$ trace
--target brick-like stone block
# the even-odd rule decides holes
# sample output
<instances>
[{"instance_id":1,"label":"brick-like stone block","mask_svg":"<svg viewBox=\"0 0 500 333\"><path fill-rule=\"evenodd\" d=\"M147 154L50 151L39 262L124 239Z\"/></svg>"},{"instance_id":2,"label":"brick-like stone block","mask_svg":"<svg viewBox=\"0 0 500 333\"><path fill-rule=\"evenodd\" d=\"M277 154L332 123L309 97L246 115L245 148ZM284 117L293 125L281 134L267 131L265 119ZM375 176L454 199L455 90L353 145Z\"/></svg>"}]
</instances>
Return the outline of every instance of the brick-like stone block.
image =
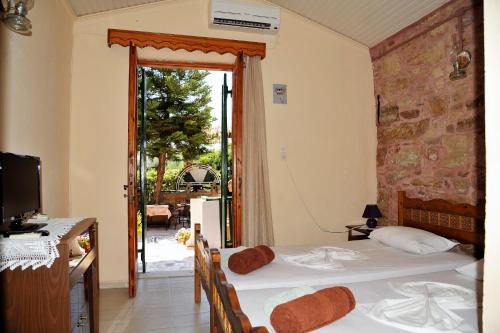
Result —
<instances>
[{"instance_id":1,"label":"brick-like stone block","mask_svg":"<svg viewBox=\"0 0 500 333\"><path fill-rule=\"evenodd\" d=\"M462 132L470 130L480 130L484 129L484 117L478 116L468 118L457 121L456 126L456 131L458 132Z\"/></svg>"},{"instance_id":2,"label":"brick-like stone block","mask_svg":"<svg viewBox=\"0 0 500 333\"><path fill-rule=\"evenodd\" d=\"M383 63L383 71L384 75L389 75L387 76L399 74L400 70L400 60L398 52L393 54L388 56L384 58Z\"/></svg>"},{"instance_id":3,"label":"brick-like stone block","mask_svg":"<svg viewBox=\"0 0 500 333\"><path fill-rule=\"evenodd\" d=\"M448 136L444 136L443 141L443 145L445 150L445 154L444 158L443 165L450 168L463 167L468 163L472 156L471 145L468 137L464 135L450 135Z\"/></svg>"},{"instance_id":4,"label":"brick-like stone block","mask_svg":"<svg viewBox=\"0 0 500 333\"><path fill-rule=\"evenodd\" d=\"M391 163L394 165L406 167L415 167L420 165L420 157L418 153L418 150L414 147L407 147L392 155L390 159Z\"/></svg>"},{"instance_id":5,"label":"brick-like stone block","mask_svg":"<svg viewBox=\"0 0 500 333\"><path fill-rule=\"evenodd\" d=\"M387 148L385 147L379 146L377 149L377 167L381 167L385 164L385 160L387 153Z\"/></svg>"},{"instance_id":6,"label":"brick-like stone block","mask_svg":"<svg viewBox=\"0 0 500 333\"><path fill-rule=\"evenodd\" d=\"M416 109L412 109L414 110L408 110L402 111L400 112L400 116L405 119L409 119L418 118L420 114L420 110Z\"/></svg>"},{"instance_id":7,"label":"brick-like stone block","mask_svg":"<svg viewBox=\"0 0 500 333\"><path fill-rule=\"evenodd\" d=\"M385 124L394 122L398 120L399 120L399 109L398 105L394 104L390 104L385 106L381 107L379 120L380 124Z\"/></svg>"},{"instance_id":8,"label":"brick-like stone block","mask_svg":"<svg viewBox=\"0 0 500 333\"><path fill-rule=\"evenodd\" d=\"M429 129L430 123L430 119L425 119L415 123L401 123L398 127L390 129L384 130L379 129L378 138L379 136L379 143L387 143L396 142L400 140L407 140L414 139L421 136Z\"/></svg>"},{"instance_id":9,"label":"brick-like stone block","mask_svg":"<svg viewBox=\"0 0 500 333\"><path fill-rule=\"evenodd\" d=\"M445 114L448 109L449 100L448 100L447 96L432 96L428 101L429 106L432 116L436 117Z\"/></svg>"},{"instance_id":10,"label":"brick-like stone block","mask_svg":"<svg viewBox=\"0 0 500 333\"><path fill-rule=\"evenodd\" d=\"M388 184L393 185L400 181L400 180L407 179L411 174L411 172L409 170L403 169L402 170L394 171L387 174L386 179Z\"/></svg>"}]
</instances>

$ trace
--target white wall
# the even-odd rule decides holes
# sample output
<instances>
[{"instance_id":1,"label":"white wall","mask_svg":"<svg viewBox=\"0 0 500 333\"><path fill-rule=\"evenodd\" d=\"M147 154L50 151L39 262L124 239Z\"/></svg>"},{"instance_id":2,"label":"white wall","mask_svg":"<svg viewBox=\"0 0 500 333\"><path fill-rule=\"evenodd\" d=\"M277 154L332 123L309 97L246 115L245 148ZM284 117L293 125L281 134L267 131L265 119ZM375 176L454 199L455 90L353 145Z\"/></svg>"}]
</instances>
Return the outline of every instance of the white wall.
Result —
<instances>
[{"instance_id":1,"label":"white wall","mask_svg":"<svg viewBox=\"0 0 500 333\"><path fill-rule=\"evenodd\" d=\"M281 32L277 35L271 35L208 29L208 0L163 1L158 4L92 16L76 20L74 31L74 43L71 120L70 183L71 213L75 215L97 216L100 223L100 276L102 282L120 284L127 279L127 230L126 201L122 187L127 178L127 112L128 48L116 46L108 49L106 42L107 28L114 28L259 41L267 42L267 56L263 62L263 67L272 207L277 244L297 244L346 239L346 234L336 235L322 233L315 227L295 191L285 162L278 159L281 145L286 146L289 166L301 194L317 220L325 227L343 231L345 225L362 221L361 216L365 203L376 201L375 157L376 153L372 68L367 48L283 9ZM288 105L272 105L271 89L273 83L288 83ZM199 55L199 60L206 59L204 55Z\"/></svg>"},{"instance_id":2,"label":"white wall","mask_svg":"<svg viewBox=\"0 0 500 333\"><path fill-rule=\"evenodd\" d=\"M500 134L498 130L500 126L500 47L499 39L500 33L500 3L496 0L487 0L484 3L485 71L486 135L487 171L486 202L486 238L485 261L484 296L483 305L483 327L485 333L494 333L500 331L500 261L498 240L500 239L500 213L498 209L500 205Z\"/></svg>"},{"instance_id":3,"label":"white wall","mask_svg":"<svg viewBox=\"0 0 500 333\"><path fill-rule=\"evenodd\" d=\"M67 216L69 209L69 118L71 71L72 31L73 17L64 5L58 0L38 1L28 15L33 25L32 36L24 36L8 30L4 24L0 24L0 150L9 152L39 156L42 162L42 210L51 216Z\"/></svg>"}]
</instances>

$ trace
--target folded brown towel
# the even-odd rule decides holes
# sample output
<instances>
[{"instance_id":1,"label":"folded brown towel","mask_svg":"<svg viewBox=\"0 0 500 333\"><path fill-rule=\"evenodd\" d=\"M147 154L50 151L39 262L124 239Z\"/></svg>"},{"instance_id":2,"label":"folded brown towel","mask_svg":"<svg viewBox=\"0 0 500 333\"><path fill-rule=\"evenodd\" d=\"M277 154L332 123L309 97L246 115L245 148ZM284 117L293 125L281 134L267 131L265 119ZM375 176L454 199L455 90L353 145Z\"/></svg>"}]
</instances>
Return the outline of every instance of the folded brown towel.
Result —
<instances>
[{"instance_id":1,"label":"folded brown towel","mask_svg":"<svg viewBox=\"0 0 500 333\"><path fill-rule=\"evenodd\" d=\"M267 264L273 261L275 257L275 255L272 249L269 247L265 245L259 245L255 247L255 249L262 253L266 259L266 264Z\"/></svg>"},{"instance_id":2,"label":"folded brown towel","mask_svg":"<svg viewBox=\"0 0 500 333\"><path fill-rule=\"evenodd\" d=\"M306 295L276 306L271 315L271 324L277 333L298 333L307 332L321 327L331 323L344 316L355 308L355 300L353 294L347 287L339 287L325 288L313 294Z\"/></svg>"},{"instance_id":3,"label":"folded brown towel","mask_svg":"<svg viewBox=\"0 0 500 333\"><path fill-rule=\"evenodd\" d=\"M253 248L248 248L244 250L237 253L232 254L229 258L228 265L229 269L234 272L240 274L246 274L259 268L271 262L274 258L274 253L270 247L264 245L260 245Z\"/></svg>"}]
</instances>

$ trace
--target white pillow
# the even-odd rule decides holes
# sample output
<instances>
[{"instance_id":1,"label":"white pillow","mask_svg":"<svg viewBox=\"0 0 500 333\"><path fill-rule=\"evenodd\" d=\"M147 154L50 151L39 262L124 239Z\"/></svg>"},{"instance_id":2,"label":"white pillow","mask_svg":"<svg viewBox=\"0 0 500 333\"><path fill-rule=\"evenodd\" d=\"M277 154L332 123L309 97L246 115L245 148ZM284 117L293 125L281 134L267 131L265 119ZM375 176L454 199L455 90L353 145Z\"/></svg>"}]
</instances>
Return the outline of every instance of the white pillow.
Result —
<instances>
[{"instance_id":1,"label":"white pillow","mask_svg":"<svg viewBox=\"0 0 500 333\"><path fill-rule=\"evenodd\" d=\"M484 259L480 260L472 263L456 268L456 271L462 274L481 281L483 280L484 264Z\"/></svg>"},{"instance_id":2,"label":"white pillow","mask_svg":"<svg viewBox=\"0 0 500 333\"><path fill-rule=\"evenodd\" d=\"M394 226L388 226L375 229L375 230L370 233L369 238L373 239L395 248L401 249L408 252L418 254L428 254L446 251L454 247L457 243L427 231L410 227Z\"/></svg>"}]
</instances>

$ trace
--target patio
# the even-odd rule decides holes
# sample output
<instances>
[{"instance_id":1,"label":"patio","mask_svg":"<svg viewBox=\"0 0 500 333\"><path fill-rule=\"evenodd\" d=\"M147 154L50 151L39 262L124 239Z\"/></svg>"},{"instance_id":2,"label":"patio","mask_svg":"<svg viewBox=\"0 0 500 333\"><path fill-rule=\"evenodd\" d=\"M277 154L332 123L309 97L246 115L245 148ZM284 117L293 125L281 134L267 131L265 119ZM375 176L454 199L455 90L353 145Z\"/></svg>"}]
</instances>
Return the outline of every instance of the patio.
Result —
<instances>
[{"instance_id":1,"label":"patio","mask_svg":"<svg viewBox=\"0 0 500 333\"><path fill-rule=\"evenodd\" d=\"M175 235L178 230L171 229L167 229L161 227L149 227L147 232L145 252L146 256L146 274L142 274L142 262L139 254L137 264L137 270L142 277L155 276L165 276L169 277L176 276L193 276L194 272L194 248L185 246L175 240ZM142 248L142 242L139 237L138 248Z\"/></svg>"}]
</instances>

